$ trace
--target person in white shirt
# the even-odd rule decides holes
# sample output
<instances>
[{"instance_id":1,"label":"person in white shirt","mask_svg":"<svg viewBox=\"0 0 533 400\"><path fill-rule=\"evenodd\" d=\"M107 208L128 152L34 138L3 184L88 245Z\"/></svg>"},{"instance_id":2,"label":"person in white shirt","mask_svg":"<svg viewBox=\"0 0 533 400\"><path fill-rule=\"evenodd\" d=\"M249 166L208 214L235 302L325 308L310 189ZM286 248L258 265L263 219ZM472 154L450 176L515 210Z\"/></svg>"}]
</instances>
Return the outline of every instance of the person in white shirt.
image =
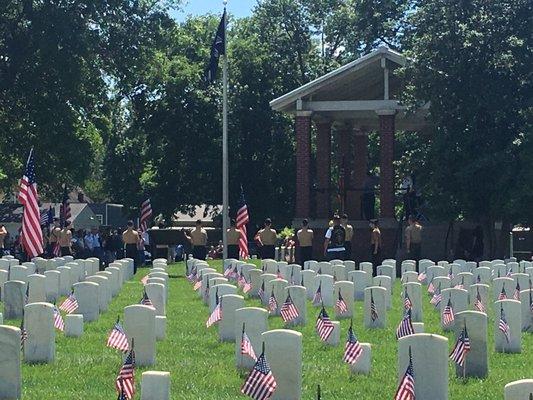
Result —
<instances>
[{"instance_id":1,"label":"person in white shirt","mask_svg":"<svg viewBox=\"0 0 533 400\"><path fill-rule=\"evenodd\" d=\"M341 219L339 215L334 215L333 220L333 226L329 227L325 234L324 249L324 255L328 261L330 260L337 259L344 260L345 250L346 230L341 224Z\"/></svg>"}]
</instances>

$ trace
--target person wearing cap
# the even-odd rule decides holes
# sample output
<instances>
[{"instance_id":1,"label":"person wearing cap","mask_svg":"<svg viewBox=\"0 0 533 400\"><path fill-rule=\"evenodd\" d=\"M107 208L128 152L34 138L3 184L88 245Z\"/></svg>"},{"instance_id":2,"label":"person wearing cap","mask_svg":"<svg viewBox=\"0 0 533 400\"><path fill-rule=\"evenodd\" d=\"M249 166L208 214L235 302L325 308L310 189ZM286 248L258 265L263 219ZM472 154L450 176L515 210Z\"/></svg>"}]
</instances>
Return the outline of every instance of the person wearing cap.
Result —
<instances>
[{"instance_id":1,"label":"person wearing cap","mask_svg":"<svg viewBox=\"0 0 533 400\"><path fill-rule=\"evenodd\" d=\"M381 262L381 251L382 243L381 232L379 228L378 220L375 219L370 221L371 235L370 245L371 249L371 259L373 266L373 272L374 276L377 275L377 267Z\"/></svg>"},{"instance_id":2,"label":"person wearing cap","mask_svg":"<svg viewBox=\"0 0 533 400\"><path fill-rule=\"evenodd\" d=\"M275 246L277 239L277 234L275 230L271 228L272 222L270 218L267 218L264 223L264 228L258 231L255 237L255 240L258 241L261 247L261 251L260 251L262 259L275 259Z\"/></svg>"},{"instance_id":3,"label":"person wearing cap","mask_svg":"<svg viewBox=\"0 0 533 400\"><path fill-rule=\"evenodd\" d=\"M341 220L341 224L345 229L346 234L344 248L345 246L345 259L347 260L351 259L352 251L352 240L354 232L353 226L349 224L348 223L348 216L347 214L343 214Z\"/></svg>"},{"instance_id":4,"label":"person wearing cap","mask_svg":"<svg viewBox=\"0 0 533 400\"><path fill-rule=\"evenodd\" d=\"M63 228L59 231L58 240L61 252L61 256L72 255L72 234L71 230L72 226L70 221L65 221Z\"/></svg>"},{"instance_id":5,"label":"person wearing cap","mask_svg":"<svg viewBox=\"0 0 533 400\"><path fill-rule=\"evenodd\" d=\"M139 235L138 231L134 229L134 224L132 220L127 221L127 228L122 234L122 240L124 244L125 254L125 258L130 258L134 260L134 275L137 271L138 259L138 255L137 244L139 239Z\"/></svg>"},{"instance_id":6,"label":"person wearing cap","mask_svg":"<svg viewBox=\"0 0 533 400\"><path fill-rule=\"evenodd\" d=\"M208 237L207 232L202 226L202 221L197 219L195 228L187 236L193 247L192 254L195 259L201 260L205 260L207 255L207 245Z\"/></svg>"},{"instance_id":7,"label":"person wearing cap","mask_svg":"<svg viewBox=\"0 0 533 400\"><path fill-rule=\"evenodd\" d=\"M308 226L308 219L304 219L302 222L302 229L298 230L297 235L299 246L299 253L300 265L304 266L304 263L312 259L312 245L314 234L312 230Z\"/></svg>"},{"instance_id":8,"label":"person wearing cap","mask_svg":"<svg viewBox=\"0 0 533 400\"><path fill-rule=\"evenodd\" d=\"M417 265L420 258L422 237L422 226L417 220L414 215L409 215L408 224L409 224L405 230L405 234L406 248L408 254L408 258L417 262Z\"/></svg>"},{"instance_id":9,"label":"person wearing cap","mask_svg":"<svg viewBox=\"0 0 533 400\"><path fill-rule=\"evenodd\" d=\"M231 219L230 223L230 227L227 231L227 257L234 259L239 259L239 241L241 233L236 227L236 219Z\"/></svg>"},{"instance_id":10,"label":"person wearing cap","mask_svg":"<svg viewBox=\"0 0 533 400\"><path fill-rule=\"evenodd\" d=\"M333 220L333 225L326 231L324 245L324 255L329 262L329 260L338 259L343 260L345 255L346 230L341 224L341 219L338 215L334 215Z\"/></svg>"},{"instance_id":11,"label":"person wearing cap","mask_svg":"<svg viewBox=\"0 0 533 400\"><path fill-rule=\"evenodd\" d=\"M59 240L59 236L61 231L60 223L60 219L54 216L53 221L53 225L50 231L49 237L48 240L48 254L50 257L54 257L54 249L57 244Z\"/></svg>"}]
</instances>

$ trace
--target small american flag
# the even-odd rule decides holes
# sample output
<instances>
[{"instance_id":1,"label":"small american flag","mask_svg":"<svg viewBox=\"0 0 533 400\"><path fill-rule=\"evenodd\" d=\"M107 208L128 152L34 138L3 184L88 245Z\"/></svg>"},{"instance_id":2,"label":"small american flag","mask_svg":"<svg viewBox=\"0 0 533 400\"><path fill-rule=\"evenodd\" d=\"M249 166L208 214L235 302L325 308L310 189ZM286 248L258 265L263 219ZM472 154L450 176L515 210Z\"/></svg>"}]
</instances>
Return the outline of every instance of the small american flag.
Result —
<instances>
[{"instance_id":1,"label":"small american flag","mask_svg":"<svg viewBox=\"0 0 533 400\"><path fill-rule=\"evenodd\" d=\"M499 326L499 329L505 336L508 343L510 342L510 326L508 325L502 306L500 314Z\"/></svg>"},{"instance_id":2,"label":"small american flag","mask_svg":"<svg viewBox=\"0 0 533 400\"><path fill-rule=\"evenodd\" d=\"M531 313L533 313L533 301L532 290L530 289L529 293L529 297L530 307Z\"/></svg>"},{"instance_id":3,"label":"small american flag","mask_svg":"<svg viewBox=\"0 0 533 400\"><path fill-rule=\"evenodd\" d=\"M411 309L407 309L405 313L404 312L404 316L400 322L396 332L396 336L398 340L402 337L414 334L414 328L412 322L411 313Z\"/></svg>"},{"instance_id":4,"label":"small american flag","mask_svg":"<svg viewBox=\"0 0 533 400\"><path fill-rule=\"evenodd\" d=\"M513 294L513 299L516 300L520 301L520 286L518 280L517 282L514 293Z\"/></svg>"},{"instance_id":5,"label":"small american flag","mask_svg":"<svg viewBox=\"0 0 533 400\"><path fill-rule=\"evenodd\" d=\"M321 283L320 283L314 296L312 302L313 305L316 306L321 305L323 300L322 301L321 287Z\"/></svg>"},{"instance_id":6,"label":"small american flag","mask_svg":"<svg viewBox=\"0 0 533 400\"><path fill-rule=\"evenodd\" d=\"M341 294L341 292L339 288L338 297L338 298L335 304L335 309L337 310L338 314L343 314L347 312L348 310L347 304L346 303Z\"/></svg>"},{"instance_id":7,"label":"small american flag","mask_svg":"<svg viewBox=\"0 0 533 400\"><path fill-rule=\"evenodd\" d=\"M53 210L51 205L48 210L44 210L42 214L41 212L40 224L43 226L48 227L53 223L53 217L54 215Z\"/></svg>"},{"instance_id":8,"label":"small american flag","mask_svg":"<svg viewBox=\"0 0 533 400\"><path fill-rule=\"evenodd\" d=\"M257 362L257 357L255 353L251 342L243 327L243 331L242 334L240 347L241 351L241 355L246 355L253 359Z\"/></svg>"},{"instance_id":9,"label":"small american flag","mask_svg":"<svg viewBox=\"0 0 533 400\"><path fill-rule=\"evenodd\" d=\"M411 349L409 349L409 364L404 375L402 379L395 395L394 400L415 400L415 383L413 366L411 354Z\"/></svg>"},{"instance_id":10,"label":"small american flag","mask_svg":"<svg viewBox=\"0 0 533 400\"><path fill-rule=\"evenodd\" d=\"M453 287L459 289L464 289L464 277L461 277L461 283L458 284Z\"/></svg>"},{"instance_id":11,"label":"small american flag","mask_svg":"<svg viewBox=\"0 0 533 400\"><path fill-rule=\"evenodd\" d=\"M266 359L264 351L257 360L252 370L245 381L241 389L242 393L249 396L255 400L267 400L271 397L275 390L277 385L275 378Z\"/></svg>"},{"instance_id":12,"label":"small american flag","mask_svg":"<svg viewBox=\"0 0 533 400\"><path fill-rule=\"evenodd\" d=\"M265 288L265 285L264 281L263 281L259 289L258 290L258 295L261 300L263 300Z\"/></svg>"},{"instance_id":13,"label":"small american flag","mask_svg":"<svg viewBox=\"0 0 533 400\"><path fill-rule=\"evenodd\" d=\"M452 352L449 357L450 359L463 368L467 353L471 350L470 340L467 331L465 327L461 332L456 343Z\"/></svg>"},{"instance_id":14,"label":"small american flag","mask_svg":"<svg viewBox=\"0 0 533 400\"><path fill-rule=\"evenodd\" d=\"M482 301L481 295L480 294L479 289L477 289L476 300L475 298L474 305L475 309L481 312L486 312L486 309Z\"/></svg>"},{"instance_id":15,"label":"small american flag","mask_svg":"<svg viewBox=\"0 0 533 400\"><path fill-rule=\"evenodd\" d=\"M452 268L449 269L448 277L451 281L452 280L454 279L454 275L452 269Z\"/></svg>"},{"instance_id":16,"label":"small american flag","mask_svg":"<svg viewBox=\"0 0 533 400\"><path fill-rule=\"evenodd\" d=\"M507 299L507 296L505 290L505 285L503 285L500 293L498 297L498 300L503 300Z\"/></svg>"},{"instance_id":17,"label":"small american flag","mask_svg":"<svg viewBox=\"0 0 533 400\"><path fill-rule=\"evenodd\" d=\"M65 326L64 321L60 313L59 309L55 306L54 305L53 313L54 327L60 331L64 332Z\"/></svg>"},{"instance_id":18,"label":"small american flag","mask_svg":"<svg viewBox=\"0 0 533 400\"><path fill-rule=\"evenodd\" d=\"M285 323L292 321L299 317L299 313L297 308L292 300L292 299L289 293L282 307L281 308L280 313L282 318Z\"/></svg>"},{"instance_id":19,"label":"small american flag","mask_svg":"<svg viewBox=\"0 0 533 400\"><path fill-rule=\"evenodd\" d=\"M63 302L59 307L59 309L67 313L68 314L70 314L77 310L78 306L78 303L76 298L72 292Z\"/></svg>"},{"instance_id":20,"label":"small american flag","mask_svg":"<svg viewBox=\"0 0 533 400\"><path fill-rule=\"evenodd\" d=\"M243 274L242 269L238 277L237 282L238 287L242 288L244 285L246 281L246 280Z\"/></svg>"},{"instance_id":21,"label":"small american flag","mask_svg":"<svg viewBox=\"0 0 533 400\"><path fill-rule=\"evenodd\" d=\"M283 277L279 268L279 265L277 268L277 272L276 276L277 274L277 279L283 279Z\"/></svg>"},{"instance_id":22,"label":"small american flag","mask_svg":"<svg viewBox=\"0 0 533 400\"><path fill-rule=\"evenodd\" d=\"M120 390L120 391L118 395L117 400L127 400L126 394L125 394L123 386L122 379L120 379L120 384L119 382Z\"/></svg>"},{"instance_id":23,"label":"small american flag","mask_svg":"<svg viewBox=\"0 0 533 400\"><path fill-rule=\"evenodd\" d=\"M426 272L421 272L418 276L417 278L418 282L423 282L427 279L427 275Z\"/></svg>"},{"instance_id":24,"label":"small american flag","mask_svg":"<svg viewBox=\"0 0 533 400\"><path fill-rule=\"evenodd\" d=\"M192 283L196 281L197 277L197 268L195 266L191 269L191 273L188 275L187 276L188 281Z\"/></svg>"},{"instance_id":25,"label":"small american flag","mask_svg":"<svg viewBox=\"0 0 533 400\"><path fill-rule=\"evenodd\" d=\"M202 278L199 274L196 279L196 281L193 287L193 290L196 291L200 289L202 285Z\"/></svg>"},{"instance_id":26,"label":"small american flag","mask_svg":"<svg viewBox=\"0 0 533 400\"><path fill-rule=\"evenodd\" d=\"M329 317L324 307L322 308L317 319L315 327L318 335L322 341L327 341L334 329L334 326Z\"/></svg>"},{"instance_id":27,"label":"small american flag","mask_svg":"<svg viewBox=\"0 0 533 400\"><path fill-rule=\"evenodd\" d=\"M146 285L148 281L149 277L149 275L145 275L140 281L143 285Z\"/></svg>"},{"instance_id":28,"label":"small american flag","mask_svg":"<svg viewBox=\"0 0 533 400\"><path fill-rule=\"evenodd\" d=\"M407 310L412 308L412 303L409 296L407 292L407 290L405 290L404 303L404 309Z\"/></svg>"},{"instance_id":29,"label":"small american flag","mask_svg":"<svg viewBox=\"0 0 533 400\"><path fill-rule=\"evenodd\" d=\"M362 353L363 349L353 331L352 324L351 324L348 331L348 336L343 357L343 361L351 365L355 364Z\"/></svg>"},{"instance_id":30,"label":"small american flag","mask_svg":"<svg viewBox=\"0 0 533 400\"><path fill-rule=\"evenodd\" d=\"M273 289L272 289L270 297L269 296L268 307L269 311L271 314L276 312L278 306L274 293Z\"/></svg>"},{"instance_id":31,"label":"small american flag","mask_svg":"<svg viewBox=\"0 0 533 400\"><path fill-rule=\"evenodd\" d=\"M227 278L231 278L232 277L236 267L230 265L230 267L225 270L223 275Z\"/></svg>"},{"instance_id":32,"label":"small american flag","mask_svg":"<svg viewBox=\"0 0 533 400\"><path fill-rule=\"evenodd\" d=\"M373 294L371 290L371 296L370 309L370 313L372 321L375 322L379 317L378 313L377 312L377 308L373 298Z\"/></svg>"},{"instance_id":33,"label":"small american flag","mask_svg":"<svg viewBox=\"0 0 533 400\"><path fill-rule=\"evenodd\" d=\"M120 370L115 383L116 388L119 395L122 390L127 400L132 399L135 393L134 371L135 367L135 354L133 348L127 356Z\"/></svg>"},{"instance_id":34,"label":"small american flag","mask_svg":"<svg viewBox=\"0 0 533 400\"><path fill-rule=\"evenodd\" d=\"M440 286L439 284L439 288L435 290L435 291L431 300L430 299L430 304L434 305L437 308L442 300L442 295L440 290Z\"/></svg>"},{"instance_id":35,"label":"small american flag","mask_svg":"<svg viewBox=\"0 0 533 400\"><path fill-rule=\"evenodd\" d=\"M20 329L21 335L21 350L22 352L24 348L24 344L27 339L28 335L26 328L25 330L24 321L24 314L21 321Z\"/></svg>"},{"instance_id":36,"label":"small american flag","mask_svg":"<svg viewBox=\"0 0 533 400\"><path fill-rule=\"evenodd\" d=\"M143 295L140 301L140 304L148 306L154 308L152 301L151 301L146 292L146 290L144 290L143 293Z\"/></svg>"},{"instance_id":37,"label":"small american flag","mask_svg":"<svg viewBox=\"0 0 533 400\"><path fill-rule=\"evenodd\" d=\"M443 311L442 316L442 321L445 326L447 326L453 323L454 319L454 314L452 306L451 299L448 299L448 302Z\"/></svg>"},{"instance_id":38,"label":"small american flag","mask_svg":"<svg viewBox=\"0 0 533 400\"><path fill-rule=\"evenodd\" d=\"M433 295L435 291L435 287L433 283L433 280L431 280L428 286L428 293L429 295Z\"/></svg>"},{"instance_id":39,"label":"small american flag","mask_svg":"<svg viewBox=\"0 0 533 400\"><path fill-rule=\"evenodd\" d=\"M512 271L513 270L509 269L506 274L506 277L511 277L512 275Z\"/></svg>"},{"instance_id":40,"label":"small american flag","mask_svg":"<svg viewBox=\"0 0 533 400\"><path fill-rule=\"evenodd\" d=\"M250 282L248 282L244 277L244 283L242 289L244 294L249 293L252 288L252 286Z\"/></svg>"},{"instance_id":41,"label":"small american flag","mask_svg":"<svg viewBox=\"0 0 533 400\"><path fill-rule=\"evenodd\" d=\"M206 327L208 328L217 323L222 319L222 302L217 293L216 298L216 305L213 311L206 322Z\"/></svg>"},{"instance_id":42,"label":"small american flag","mask_svg":"<svg viewBox=\"0 0 533 400\"><path fill-rule=\"evenodd\" d=\"M127 337L124 330L121 325L118 320L114 325L112 329L109 333L106 346L112 348L119 350L123 352L127 352L129 350L129 346L128 342Z\"/></svg>"}]
</instances>

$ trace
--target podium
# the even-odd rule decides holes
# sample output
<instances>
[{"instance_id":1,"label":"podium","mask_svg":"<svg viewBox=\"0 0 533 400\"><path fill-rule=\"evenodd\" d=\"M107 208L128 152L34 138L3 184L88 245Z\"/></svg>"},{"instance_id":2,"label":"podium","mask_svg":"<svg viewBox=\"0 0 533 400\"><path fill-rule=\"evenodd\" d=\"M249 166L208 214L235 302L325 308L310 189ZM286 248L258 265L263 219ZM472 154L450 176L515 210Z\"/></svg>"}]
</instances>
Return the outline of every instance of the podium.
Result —
<instances>
[{"instance_id":1,"label":"podium","mask_svg":"<svg viewBox=\"0 0 533 400\"><path fill-rule=\"evenodd\" d=\"M148 229L147 233L149 234L150 245L152 249L152 258L168 258L168 248L178 245L186 246L190 243L182 229L174 228L165 228L163 229Z\"/></svg>"}]
</instances>

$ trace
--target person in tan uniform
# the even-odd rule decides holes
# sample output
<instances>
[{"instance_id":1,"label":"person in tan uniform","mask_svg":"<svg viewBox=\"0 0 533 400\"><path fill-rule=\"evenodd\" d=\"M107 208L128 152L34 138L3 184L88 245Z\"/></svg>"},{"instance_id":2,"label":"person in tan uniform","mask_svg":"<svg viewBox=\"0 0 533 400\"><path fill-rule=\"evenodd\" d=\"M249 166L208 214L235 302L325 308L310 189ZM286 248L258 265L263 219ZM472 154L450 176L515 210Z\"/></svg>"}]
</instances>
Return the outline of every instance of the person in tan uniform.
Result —
<instances>
[{"instance_id":1,"label":"person in tan uniform","mask_svg":"<svg viewBox=\"0 0 533 400\"><path fill-rule=\"evenodd\" d=\"M414 215L410 215L408 219L408 224L409 224L405 230L406 249L408 254L409 259L415 260L418 264L420 258L422 237L422 226L417 220Z\"/></svg>"},{"instance_id":2,"label":"person in tan uniform","mask_svg":"<svg viewBox=\"0 0 533 400\"><path fill-rule=\"evenodd\" d=\"M50 231L48 242L48 253L49 257L54 257L54 248L58 245L59 237L61 229L60 224L60 219L56 217L54 218L53 219L53 225Z\"/></svg>"},{"instance_id":3,"label":"person in tan uniform","mask_svg":"<svg viewBox=\"0 0 533 400\"><path fill-rule=\"evenodd\" d=\"M352 251L352 240L354 232L353 226L349 224L348 223L348 215L343 213L341 221L341 225L345 228L345 245L344 243L345 251L345 260L349 260L351 259Z\"/></svg>"},{"instance_id":4,"label":"person in tan uniform","mask_svg":"<svg viewBox=\"0 0 533 400\"><path fill-rule=\"evenodd\" d=\"M1 258L4 254L5 256L5 240L7 236L8 233L4 225L2 224L0 224L0 256Z\"/></svg>"},{"instance_id":5,"label":"person in tan uniform","mask_svg":"<svg viewBox=\"0 0 533 400\"><path fill-rule=\"evenodd\" d=\"M297 235L299 246L299 254L300 264L303 268L305 262L312 259L312 252L313 248L312 246L314 235L313 231L308 228L308 220L305 218L302 222L302 229L298 230Z\"/></svg>"},{"instance_id":6,"label":"person in tan uniform","mask_svg":"<svg viewBox=\"0 0 533 400\"><path fill-rule=\"evenodd\" d=\"M275 230L271 228L272 222L270 218L267 218L264 223L264 228L258 231L255 237L255 240L258 241L261 247L261 251L260 251L262 259L275 259L275 246L277 239L277 234Z\"/></svg>"},{"instance_id":7,"label":"person in tan uniform","mask_svg":"<svg viewBox=\"0 0 533 400\"><path fill-rule=\"evenodd\" d=\"M132 222L131 220L127 222L127 229L122 233L122 237L124 245L125 251L125 257L130 258L134 260L134 275L137 271L138 259L138 254L137 245L139 238L139 233L134 228L133 220Z\"/></svg>"},{"instance_id":8,"label":"person in tan uniform","mask_svg":"<svg viewBox=\"0 0 533 400\"><path fill-rule=\"evenodd\" d=\"M195 229L192 230L187 236L193 247L192 252L194 259L204 260L206 259L207 251L206 247L208 239L207 230L203 229L201 220L197 220Z\"/></svg>"},{"instance_id":9,"label":"person in tan uniform","mask_svg":"<svg viewBox=\"0 0 533 400\"><path fill-rule=\"evenodd\" d=\"M65 221L63 228L59 232L58 237L58 241L60 248L61 256L72 255L71 247L72 245L72 234L71 230L72 226L70 221Z\"/></svg>"},{"instance_id":10,"label":"person in tan uniform","mask_svg":"<svg viewBox=\"0 0 533 400\"><path fill-rule=\"evenodd\" d=\"M227 231L227 254L228 258L239 259L239 241L241 233L236 227L236 223L235 219L231 219L230 223L230 227Z\"/></svg>"},{"instance_id":11,"label":"person in tan uniform","mask_svg":"<svg viewBox=\"0 0 533 400\"><path fill-rule=\"evenodd\" d=\"M371 246L371 259L373 266L373 272L374 276L377 275L377 266L381 265L381 251L382 243L381 232L378 224L378 220L371 220L370 222L371 234L371 238L370 242Z\"/></svg>"}]
</instances>

